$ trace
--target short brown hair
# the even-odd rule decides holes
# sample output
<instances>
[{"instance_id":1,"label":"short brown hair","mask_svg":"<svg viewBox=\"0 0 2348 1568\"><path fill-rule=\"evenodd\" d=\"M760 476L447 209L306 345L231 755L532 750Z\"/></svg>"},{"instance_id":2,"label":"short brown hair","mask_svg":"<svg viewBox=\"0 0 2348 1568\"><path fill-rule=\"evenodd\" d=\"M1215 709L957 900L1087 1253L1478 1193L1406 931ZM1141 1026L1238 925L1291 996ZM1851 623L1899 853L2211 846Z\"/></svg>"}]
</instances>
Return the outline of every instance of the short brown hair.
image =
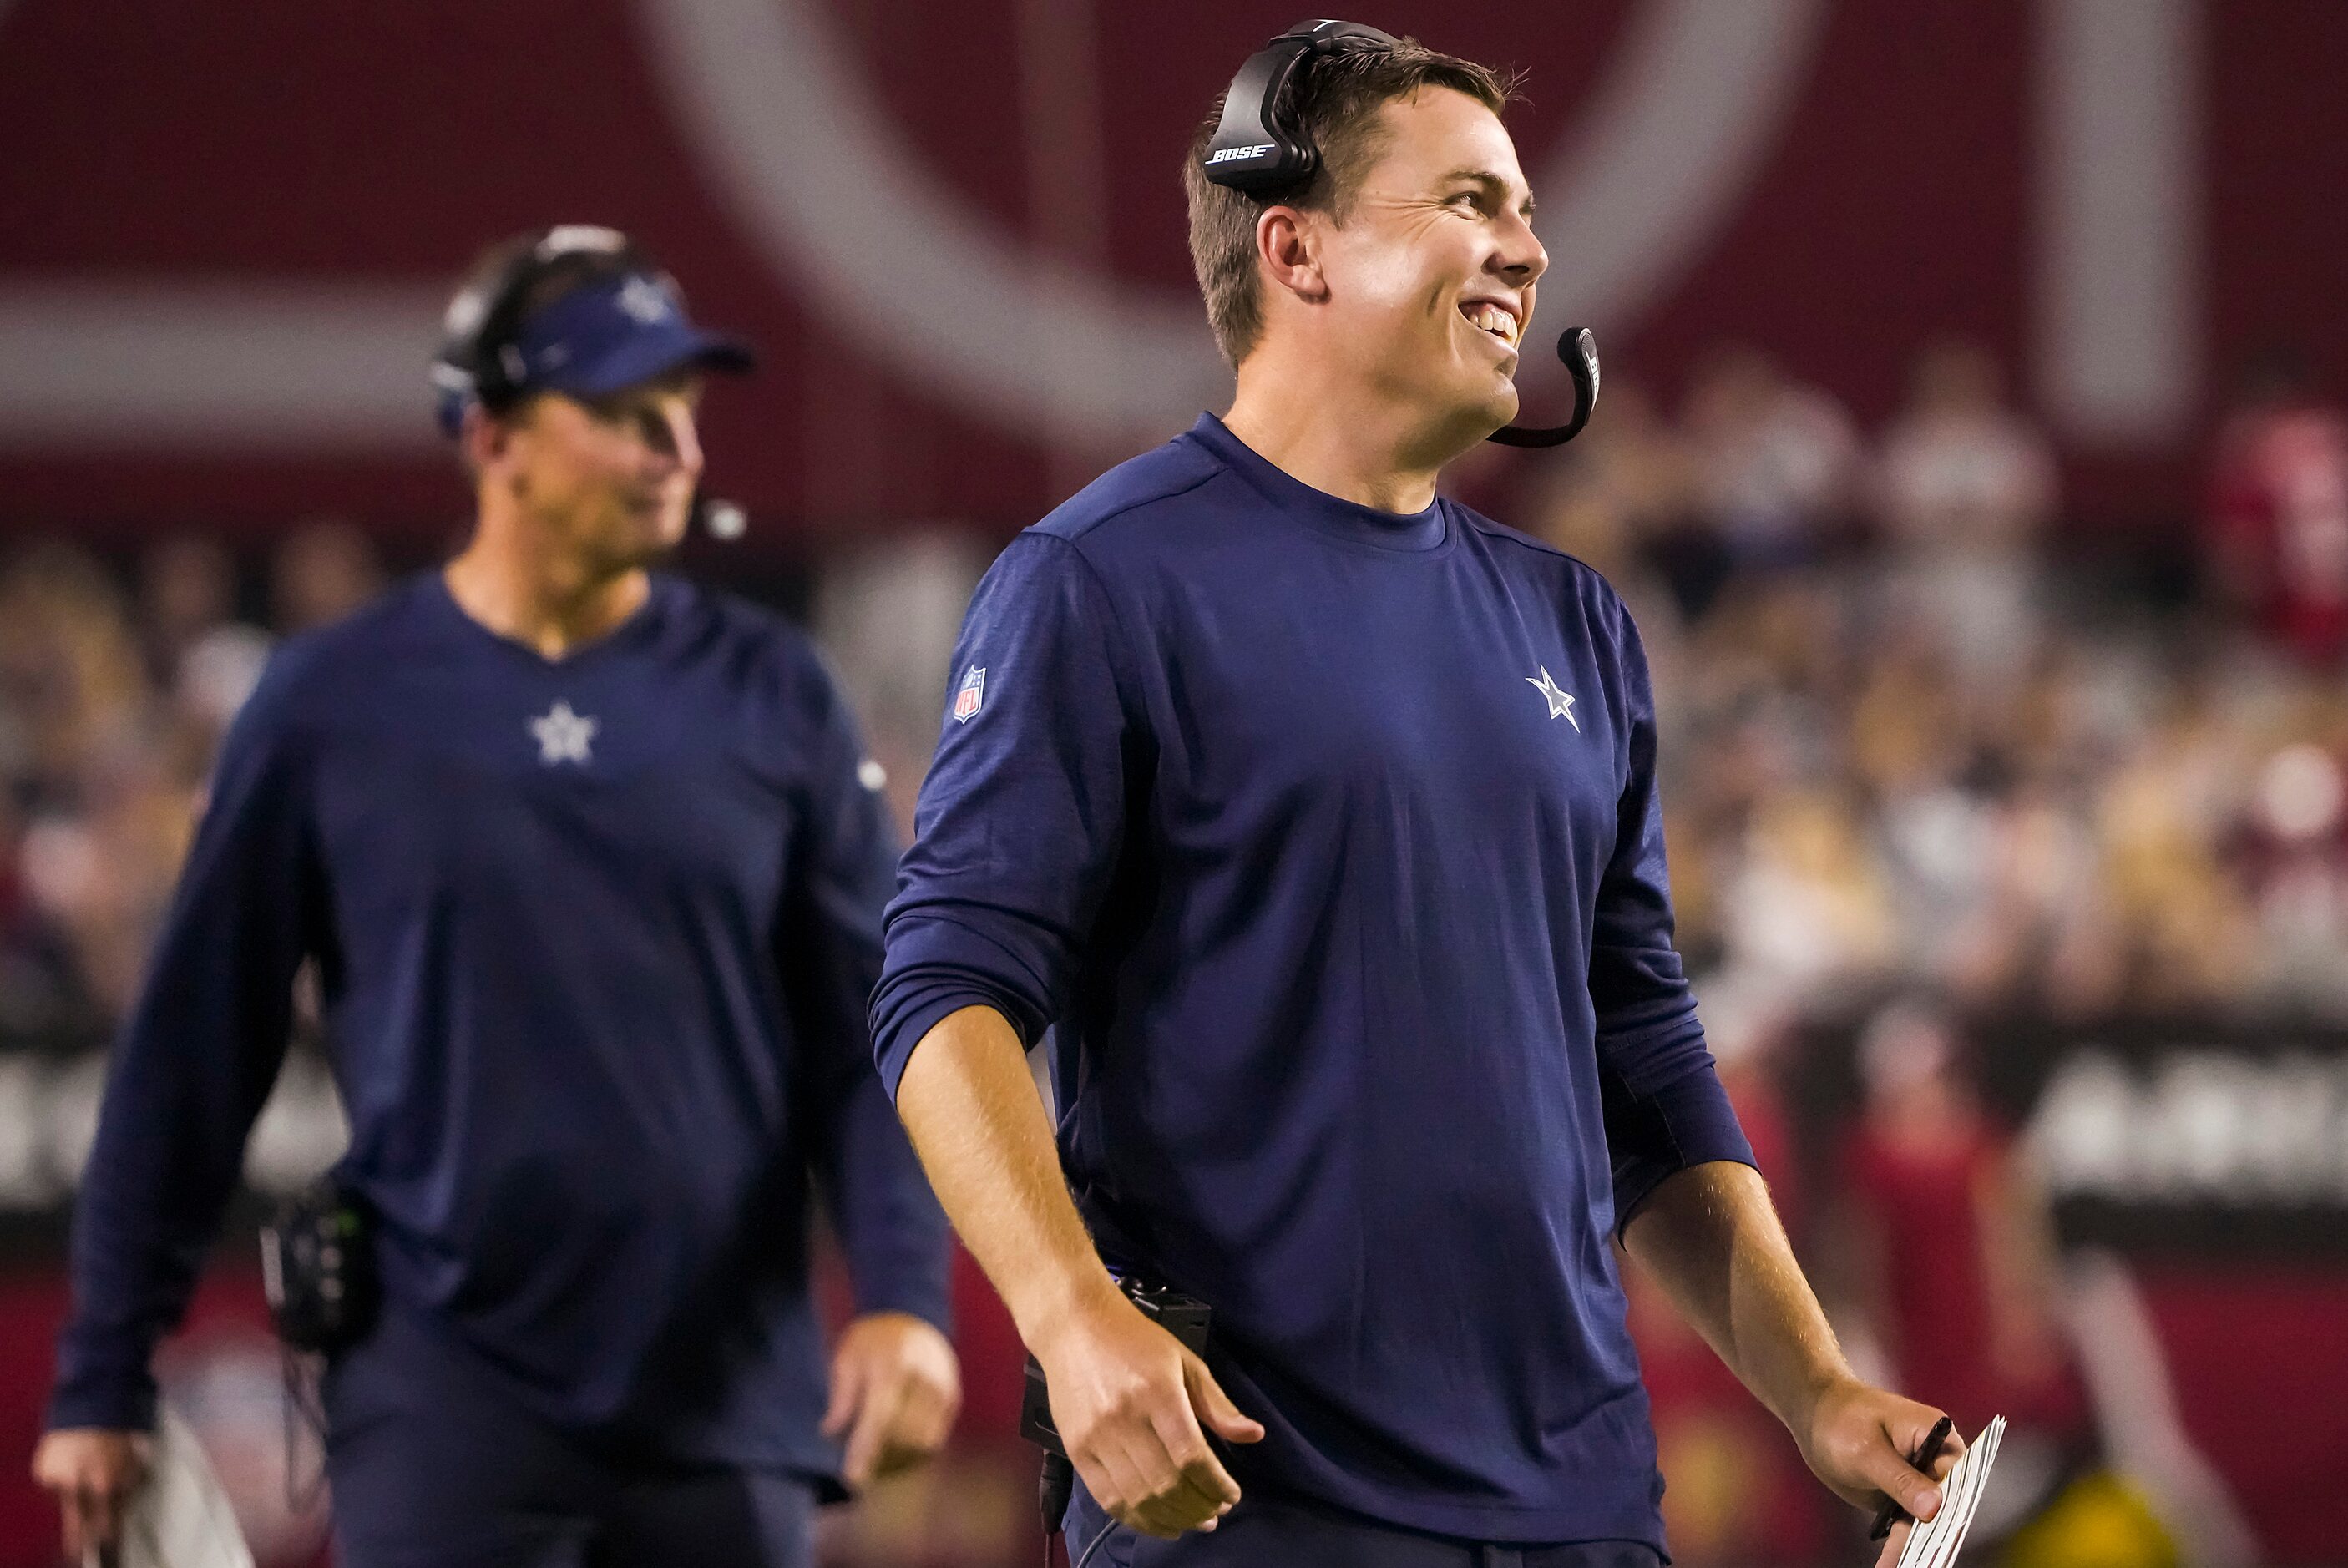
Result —
<instances>
[{"instance_id":1,"label":"short brown hair","mask_svg":"<svg viewBox=\"0 0 2348 1568\"><path fill-rule=\"evenodd\" d=\"M1273 204L1321 211L1344 222L1362 176L1383 149L1376 119L1383 106L1433 86L1462 92L1499 115L1510 100L1517 81L1487 67L1427 48L1406 36L1390 45L1357 46L1308 58L1300 67L1290 88L1303 137L1322 153L1317 171L1296 186L1257 192L1241 191L1206 180L1201 161L1220 121L1223 101L1220 94L1191 141L1182 173L1189 210L1190 253L1213 334L1224 356L1235 368L1254 347L1262 332L1263 315L1255 261L1255 230L1262 212Z\"/></svg>"}]
</instances>

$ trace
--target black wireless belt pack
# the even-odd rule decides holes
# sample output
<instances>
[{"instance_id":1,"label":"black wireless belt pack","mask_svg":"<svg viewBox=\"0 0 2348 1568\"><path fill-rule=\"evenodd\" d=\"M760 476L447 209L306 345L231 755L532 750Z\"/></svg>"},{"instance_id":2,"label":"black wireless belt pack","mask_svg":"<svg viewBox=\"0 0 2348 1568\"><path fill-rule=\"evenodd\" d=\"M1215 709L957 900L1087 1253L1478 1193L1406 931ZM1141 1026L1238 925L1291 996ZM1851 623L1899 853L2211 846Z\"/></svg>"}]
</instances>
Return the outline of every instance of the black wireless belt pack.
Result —
<instances>
[{"instance_id":1,"label":"black wireless belt pack","mask_svg":"<svg viewBox=\"0 0 2348 1568\"><path fill-rule=\"evenodd\" d=\"M1072 1495L1074 1471L1052 1418L1045 1377L1032 1355L1026 1360L1020 1435L1043 1449L1045 1455L1038 1484L1038 1505L1046 1535L1057 1532ZM1144 1315L1165 1329L1194 1355L1204 1357L1208 1349L1212 1311L1207 1304L1168 1288L1152 1286L1128 1277L1117 1279L1118 1287Z\"/></svg>"},{"instance_id":2,"label":"black wireless belt pack","mask_svg":"<svg viewBox=\"0 0 2348 1568\"><path fill-rule=\"evenodd\" d=\"M373 1326L380 1295L375 1265L372 1214L363 1202L331 1181L319 1183L283 1203L260 1234L264 1288L274 1326L282 1341L292 1350L329 1354L362 1340Z\"/></svg>"}]
</instances>

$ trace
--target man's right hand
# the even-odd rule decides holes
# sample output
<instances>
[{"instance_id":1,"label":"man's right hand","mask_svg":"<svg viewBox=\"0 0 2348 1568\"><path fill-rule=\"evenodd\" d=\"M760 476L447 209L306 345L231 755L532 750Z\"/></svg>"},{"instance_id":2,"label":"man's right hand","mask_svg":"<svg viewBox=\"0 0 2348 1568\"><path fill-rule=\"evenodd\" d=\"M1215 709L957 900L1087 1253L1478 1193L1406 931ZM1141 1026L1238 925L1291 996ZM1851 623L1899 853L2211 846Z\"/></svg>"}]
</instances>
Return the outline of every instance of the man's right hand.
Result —
<instances>
[{"instance_id":1,"label":"man's right hand","mask_svg":"<svg viewBox=\"0 0 2348 1568\"><path fill-rule=\"evenodd\" d=\"M1262 1426L1242 1415L1218 1386L1202 1361L1112 1288L1070 1315L1034 1346L1047 1380L1054 1421L1070 1459L1093 1499L1117 1522L1154 1536L1171 1539L1189 1530L1210 1531L1241 1498L1241 1489L1210 1449L1201 1426L1229 1442L1253 1443L1264 1437Z\"/></svg>"},{"instance_id":2,"label":"man's right hand","mask_svg":"<svg viewBox=\"0 0 2348 1568\"><path fill-rule=\"evenodd\" d=\"M1241 1497L1240 1488L1211 1450L1201 1426L1231 1443L1258 1442L1264 1429L1237 1410L1198 1358L1132 1305L1109 1277L1068 1191L1051 1124L1027 1069L1021 1039L1007 1017L990 1005L972 1005L953 1012L927 1031L904 1067L896 1102L927 1174L958 1231L999 1291L1047 1378L1053 1418L1069 1457L1094 1500L1122 1525L1165 1539L1211 1527Z\"/></svg>"},{"instance_id":3,"label":"man's right hand","mask_svg":"<svg viewBox=\"0 0 2348 1568\"><path fill-rule=\"evenodd\" d=\"M73 1564L108 1559L118 1544L123 1511L148 1472L151 1444L149 1434L140 1431L87 1428L53 1430L44 1436L36 1449L32 1469L36 1481L57 1497L62 1513L64 1557Z\"/></svg>"}]
</instances>

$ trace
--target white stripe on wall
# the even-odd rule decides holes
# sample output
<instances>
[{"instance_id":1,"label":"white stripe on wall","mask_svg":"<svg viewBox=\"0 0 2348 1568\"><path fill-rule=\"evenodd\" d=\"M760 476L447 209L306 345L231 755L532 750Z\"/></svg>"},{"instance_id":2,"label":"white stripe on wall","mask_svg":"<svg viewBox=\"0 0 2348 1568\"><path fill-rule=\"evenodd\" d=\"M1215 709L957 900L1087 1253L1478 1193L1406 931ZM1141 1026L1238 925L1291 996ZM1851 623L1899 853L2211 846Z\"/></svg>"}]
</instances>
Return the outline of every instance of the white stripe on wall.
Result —
<instances>
[{"instance_id":1,"label":"white stripe on wall","mask_svg":"<svg viewBox=\"0 0 2348 1568\"><path fill-rule=\"evenodd\" d=\"M2147 445L2178 435L2195 415L2201 371L2202 93L2199 0L2041 0L2038 7L2037 366L2039 393L2046 407L2074 437L2116 445Z\"/></svg>"},{"instance_id":2,"label":"white stripe on wall","mask_svg":"<svg viewBox=\"0 0 2348 1568\"><path fill-rule=\"evenodd\" d=\"M14 284L0 287L0 449L37 449L45 455L179 449L249 453L427 449L438 440L427 366L438 341L441 294L402 285L303 285L273 281L264 286Z\"/></svg>"}]
</instances>

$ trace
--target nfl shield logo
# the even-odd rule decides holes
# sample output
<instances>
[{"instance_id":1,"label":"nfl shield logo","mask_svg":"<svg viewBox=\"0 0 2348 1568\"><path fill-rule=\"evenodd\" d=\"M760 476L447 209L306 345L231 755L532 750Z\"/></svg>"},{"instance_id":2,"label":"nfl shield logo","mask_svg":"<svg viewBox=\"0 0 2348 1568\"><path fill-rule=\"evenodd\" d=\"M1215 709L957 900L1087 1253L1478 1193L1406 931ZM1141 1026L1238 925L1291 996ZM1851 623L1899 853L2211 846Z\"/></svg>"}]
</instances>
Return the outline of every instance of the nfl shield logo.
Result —
<instances>
[{"instance_id":1,"label":"nfl shield logo","mask_svg":"<svg viewBox=\"0 0 2348 1568\"><path fill-rule=\"evenodd\" d=\"M973 665L969 668L960 686L952 711L953 719L959 723L966 722L979 713L983 705L986 671L984 667Z\"/></svg>"}]
</instances>

